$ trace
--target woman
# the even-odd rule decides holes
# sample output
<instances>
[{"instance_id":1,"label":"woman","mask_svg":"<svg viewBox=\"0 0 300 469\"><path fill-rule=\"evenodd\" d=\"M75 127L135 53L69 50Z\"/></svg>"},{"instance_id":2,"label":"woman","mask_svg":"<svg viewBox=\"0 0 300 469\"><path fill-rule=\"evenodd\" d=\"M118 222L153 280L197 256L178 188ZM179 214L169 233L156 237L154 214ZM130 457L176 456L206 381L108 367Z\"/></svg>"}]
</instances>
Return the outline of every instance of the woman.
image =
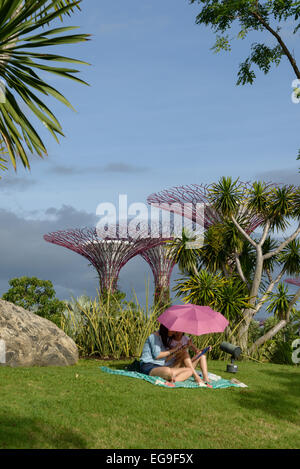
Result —
<instances>
[{"instance_id":1,"label":"woman","mask_svg":"<svg viewBox=\"0 0 300 469\"><path fill-rule=\"evenodd\" d=\"M167 366L166 361L174 357L178 351L179 353L178 357L186 358L184 351L189 347L189 343L184 346L180 343L174 347L171 346L172 339L175 332L168 330L162 323L158 332L155 332L148 337L145 343L140 360L141 364L141 372L150 376L157 376L171 382L183 381L192 376L194 376L198 384L202 383L194 368L198 364L199 359L194 362L191 366L178 366L178 360L175 361L176 366Z\"/></svg>"}]
</instances>

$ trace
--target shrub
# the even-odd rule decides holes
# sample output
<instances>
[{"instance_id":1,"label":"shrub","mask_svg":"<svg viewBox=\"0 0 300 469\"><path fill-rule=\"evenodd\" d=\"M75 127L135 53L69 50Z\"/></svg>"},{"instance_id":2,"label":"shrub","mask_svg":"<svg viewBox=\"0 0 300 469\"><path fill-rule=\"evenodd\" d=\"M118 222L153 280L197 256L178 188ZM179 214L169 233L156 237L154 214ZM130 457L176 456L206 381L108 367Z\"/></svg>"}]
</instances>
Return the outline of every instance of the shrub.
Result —
<instances>
[{"instance_id":1,"label":"shrub","mask_svg":"<svg viewBox=\"0 0 300 469\"><path fill-rule=\"evenodd\" d=\"M138 302L125 302L123 296L119 302L118 298L110 296L104 298L99 295L95 300L85 298L85 302L81 297L67 304L67 309L64 314L62 328L75 342L79 349L81 356L95 356L103 358L139 357L141 353L145 341L148 336L157 329L158 325L156 320L161 311L154 306L151 310L147 306L143 309Z\"/></svg>"},{"instance_id":2,"label":"shrub","mask_svg":"<svg viewBox=\"0 0 300 469\"><path fill-rule=\"evenodd\" d=\"M61 323L62 313L65 308L65 303L56 298L55 295L56 294L51 281L42 280L35 277L28 277L24 276L19 278L14 278L9 281L10 288L2 297L2 299L11 302L53 322L60 327Z\"/></svg>"}]
</instances>

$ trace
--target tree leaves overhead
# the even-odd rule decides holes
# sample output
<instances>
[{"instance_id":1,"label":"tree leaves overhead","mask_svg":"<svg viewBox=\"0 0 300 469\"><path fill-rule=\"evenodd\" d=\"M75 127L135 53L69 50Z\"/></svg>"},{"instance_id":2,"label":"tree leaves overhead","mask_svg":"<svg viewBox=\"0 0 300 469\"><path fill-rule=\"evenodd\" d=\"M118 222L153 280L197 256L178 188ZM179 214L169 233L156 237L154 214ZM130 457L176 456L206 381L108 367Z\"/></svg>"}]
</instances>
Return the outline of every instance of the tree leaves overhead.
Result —
<instances>
[{"instance_id":1,"label":"tree leaves overhead","mask_svg":"<svg viewBox=\"0 0 300 469\"><path fill-rule=\"evenodd\" d=\"M69 34L76 27L56 27L51 28L51 24L64 15L69 14L79 7L81 1L61 0L0 0L0 78L5 89L5 99L0 100L0 164L2 168L5 163L5 152L9 157L15 169L17 165L17 158L21 159L24 167L30 168L28 153L34 153L42 157L47 154L47 150L41 138L30 120L34 116L42 123L57 141L59 137L64 135L59 121L45 103L45 97L50 95L72 109L71 103L56 89L47 82L39 73L49 73L74 80L82 84L87 84L76 76L79 70L63 66L52 66L51 62L63 62L75 64L87 64L80 60L49 53L48 48L66 44L73 44L89 40L89 34Z\"/></svg>"},{"instance_id":2,"label":"tree leaves overhead","mask_svg":"<svg viewBox=\"0 0 300 469\"><path fill-rule=\"evenodd\" d=\"M292 29L291 34L296 34L300 27L300 2L297 0L269 0L265 1L251 0L190 0L190 3L197 3L201 6L201 10L196 19L196 24L203 24L211 27L216 34L216 42L212 49L216 52L223 50L227 51L231 51L231 41L234 37L229 38L226 32L232 29L237 22L240 30L236 37L238 39L244 39L250 32L267 30L273 37L275 42L271 47L265 44L253 43L251 47L251 54L240 64L237 84L252 84L256 77L255 73L251 67L255 65L266 74L270 70L272 65L279 65L283 56L287 57L297 77L300 78L300 72L293 55L288 48L280 35L281 24Z\"/></svg>"}]
</instances>

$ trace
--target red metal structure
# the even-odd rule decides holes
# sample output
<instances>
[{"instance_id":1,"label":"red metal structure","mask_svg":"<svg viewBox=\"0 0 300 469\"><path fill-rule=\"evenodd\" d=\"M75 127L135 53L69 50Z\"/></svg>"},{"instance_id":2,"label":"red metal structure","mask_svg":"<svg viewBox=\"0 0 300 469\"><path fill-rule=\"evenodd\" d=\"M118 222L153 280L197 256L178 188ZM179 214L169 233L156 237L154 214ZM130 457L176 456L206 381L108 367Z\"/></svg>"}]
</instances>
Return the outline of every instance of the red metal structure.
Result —
<instances>
[{"instance_id":1,"label":"red metal structure","mask_svg":"<svg viewBox=\"0 0 300 469\"><path fill-rule=\"evenodd\" d=\"M285 279L285 282L290 284L295 285L300 287L300 277L296 278L289 278Z\"/></svg>"},{"instance_id":2,"label":"red metal structure","mask_svg":"<svg viewBox=\"0 0 300 469\"><path fill-rule=\"evenodd\" d=\"M206 229L215 224L223 221L222 217L211 205L209 201L209 190L212 185L191 184L193 185L178 186L152 194L147 198L147 202L155 207L170 211L183 216L200 225ZM249 213L242 205L238 214L238 218L242 217L247 219L247 234L253 231L262 223L263 219L255 214ZM239 189L245 193L249 190L250 184L240 182ZM203 210L199 209L203 206Z\"/></svg>"},{"instance_id":3,"label":"red metal structure","mask_svg":"<svg viewBox=\"0 0 300 469\"><path fill-rule=\"evenodd\" d=\"M160 238L149 237L147 233L140 232L137 236L133 237L129 236L125 237L119 234L119 225L115 225L111 231L107 231L107 236L101 238L98 236L96 228L70 229L70 230L54 232L44 235L45 241L67 248L79 254L87 259L95 268L99 276L101 293L108 291L114 292L117 288L118 277L121 269L130 259L148 249L153 248L162 242ZM112 230L115 234L113 237L111 234Z\"/></svg>"},{"instance_id":4,"label":"red metal structure","mask_svg":"<svg viewBox=\"0 0 300 469\"><path fill-rule=\"evenodd\" d=\"M154 303L159 305L166 306L170 301L170 280L171 276L175 263L174 256L166 243L169 239L160 238L161 244L142 251L140 254L149 265L152 271L154 278L154 283L155 287L154 294Z\"/></svg>"}]
</instances>

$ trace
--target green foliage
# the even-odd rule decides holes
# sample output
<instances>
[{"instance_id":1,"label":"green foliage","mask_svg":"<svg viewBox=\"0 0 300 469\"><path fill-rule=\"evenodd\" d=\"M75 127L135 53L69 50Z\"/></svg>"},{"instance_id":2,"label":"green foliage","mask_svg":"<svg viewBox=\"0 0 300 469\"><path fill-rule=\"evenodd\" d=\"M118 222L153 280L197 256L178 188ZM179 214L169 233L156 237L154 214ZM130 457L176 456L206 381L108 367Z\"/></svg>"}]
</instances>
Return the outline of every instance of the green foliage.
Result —
<instances>
[{"instance_id":1,"label":"green foliage","mask_svg":"<svg viewBox=\"0 0 300 469\"><path fill-rule=\"evenodd\" d=\"M40 316L52 321L60 327L61 315L65 308L65 303L59 300L55 296L55 291L51 281L42 280L35 277L25 277L14 278L9 281L10 288L2 297L2 299L15 304Z\"/></svg>"},{"instance_id":2,"label":"green foliage","mask_svg":"<svg viewBox=\"0 0 300 469\"><path fill-rule=\"evenodd\" d=\"M240 64L240 68L239 68L237 85L251 84L255 81L256 76L254 72L251 68L251 64L254 64L266 74L270 71L272 64L279 65L282 57L284 55L281 46L278 45L272 48L269 47L264 44L256 44L256 43L251 46L252 53L244 62Z\"/></svg>"},{"instance_id":3,"label":"green foliage","mask_svg":"<svg viewBox=\"0 0 300 469\"><path fill-rule=\"evenodd\" d=\"M66 14L70 14L79 5L80 1L54 0L25 1L17 0L0 0L0 77L5 83L5 100L0 105L0 142L2 149L0 163L6 163L5 152L9 157L15 169L18 157L26 168L30 167L28 153L34 153L42 157L48 153L41 138L32 124L29 116L33 116L39 120L58 142L58 136L63 136L62 127L55 116L38 94L45 96L51 96L73 109L68 100L39 75L38 71L48 74L54 74L61 77L72 79L80 83L86 83L75 76L79 71L73 68L48 65L54 62L63 62L77 64L86 63L79 60L43 52L35 52L38 48L42 49L65 44L73 44L88 40L88 34L64 34L76 28L70 27L53 28L49 25Z\"/></svg>"},{"instance_id":4,"label":"green foliage","mask_svg":"<svg viewBox=\"0 0 300 469\"><path fill-rule=\"evenodd\" d=\"M221 177L218 183L212 184L210 190L210 200L217 212L221 214L225 217L229 216L236 213L240 205L241 195L242 197L243 191L241 185L238 180L232 181L231 177Z\"/></svg>"},{"instance_id":5,"label":"green foliage","mask_svg":"<svg viewBox=\"0 0 300 469\"><path fill-rule=\"evenodd\" d=\"M173 289L177 292L175 296L182 296L184 301L199 305L204 305L209 306L223 314L230 322L232 326L241 319L242 309L249 307L249 296L244 285L239 278L233 277L226 278L218 274L211 273L204 269L196 275L191 275L186 278L180 279L178 283Z\"/></svg>"},{"instance_id":6,"label":"green foliage","mask_svg":"<svg viewBox=\"0 0 300 469\"><path fill-rule=\"evenodd\" d=\"M256 341L261 335L262 331L260 326L260 322L252 319L250 323L249 328L248 340L250 345Z\"/></svg>"},{"instance_id":7,"label":"green foliage","mask_svg":"<svg viewBox=\"0 0 300 469\"><path fill-rule=\"evenodd\" d=\"M238 24L239 32L236 39L243 39L248 36L251 32L259 32L268 31L276 42L270 46L264 43L253 43L251 46L251 53L245 60L241 62L238 73L238 79L237 84L252 84L256 77L255 73L252 68L254 64L260 70L266 74L270 71L272 65L278 66L283 56L287 56L298 78L300 78L300 74L293 56L288 49L280 36L280 25L286 23L293 27L293 34L296 34L300 27L299 19L300 17L300 5L298 1L286 0L269 0L262 2L255 0L190 0L190 3L197 3L201 6L201 10L196 19L196 24L203 24L211 27L216 34L216 42L213 48L214 51L218 52L222 50L231 51L231 42L235 37L229 38L226 32L232 30L235 24ZM273 26L274 22L278 23Z\"/></svg>"},{"instance_id":8,"label":"green foliage","mask_svg":"<svg viewBox=\"0 0 300 469\"><path fill-rule=\"evenodd\" d=\"M162 311L156 307L149 309L148 305L143 309L139 304L137 298L135 302L131 301L130 302L124 301L124 294L118 292L119 299L108 296L104 297L99 295L93 300L86 297L81 297L67 304L67 309L64 314L63 329L76 343L82 356L95 356L104 358L139 357L146 339L158 326L156 319Z\"/></svg>"},{"instance_id":9,"label":"green foliage","mask_svg":"<svg viewBox=\"0 0 300 469\"><path fill-rule=\"evenodd\" d=\"M292 241L283 249L278 257L278 261L284 268L285 272L289 275L300 274L300 239L296 239Z\"/></svg>"},{"instance_id":10,"label":"green foliage","mask_svg":"<svg viewBox=\"0 0 300 469\"><path fill-rule=\"evenodd\" d=\"M268 349L269 361L272 363L289 365L293 365L294 364L292 360L292 355L293 349L292 351L291 343L277 339L273 341L268 345Z\"/></svg>"},{"instance_id":11,"label":"green foliage","mask_svg":"<svg viewBox=\"0 0 300 469\"><path fill-rule=\"evenodd\" d=\"M187 229L183 229L181 237L179 237L167 242L167 247L170 251L170 256L172 256L177 264L181 272L186 274L191 273L197 271L197 266L199 253L199 249L193 247L191 250L191 243L195 243L197 241L195 236L190 235Z\"/></svg>"},{"instance_id":12,"label":"green foliage","mask_svg":"<svg viewBox=\"0 0 300 469\"><path fill-rule=\"evenodd\" d=\"M198 256L199 258L198 263L200 267L205 268L214 273L221 272L226 276L230 275L234 272L235 268L234 253L238 255L246 278L249 279L253 271L253 267L255 263L255 257L253 248L241 234L231 220L226 220L222 223L217 223L211 226L205 233L203 246L199 252ZM246 228L242 221L239 220L241 225Z\"/></svg>"},{"instance_id":13,"label":"green foliage","mask_svg":"<svg viewBox=\"0 0 300 469\"><path fill-rule=\"evenodd\" d=\"M275 337L265 342L256 355L264 361L272 363L280 364L295 365L292 360L292 342L299 337L298 332L300 329L300 311L293 309L291 315L291 320L286 326L277 333ZM269 317L265 320L263 328L260 328L259 335L262 336L272 329L278 322L284 314L279 314L280 310L278 308L274 315ZM280 306L279 301L277 307ZM254 340L258 338L257 336Z\"/></svg>"},{"instance_id":14,"label":"green foliage","mask_svg":"<svg viewBox=\"0 0 300 469\"><path fill-rule=\"evenodd\" d=\"M273 313L274 316L280 320L286 319L287 309L288 311L289 304L292 298L292 295L288 295L288 289L282 282L277 285L277 293L272 293L269 295L270 299L270 303L268 305L267 310L269 313Z\"/></svg>"}]
</instances>

